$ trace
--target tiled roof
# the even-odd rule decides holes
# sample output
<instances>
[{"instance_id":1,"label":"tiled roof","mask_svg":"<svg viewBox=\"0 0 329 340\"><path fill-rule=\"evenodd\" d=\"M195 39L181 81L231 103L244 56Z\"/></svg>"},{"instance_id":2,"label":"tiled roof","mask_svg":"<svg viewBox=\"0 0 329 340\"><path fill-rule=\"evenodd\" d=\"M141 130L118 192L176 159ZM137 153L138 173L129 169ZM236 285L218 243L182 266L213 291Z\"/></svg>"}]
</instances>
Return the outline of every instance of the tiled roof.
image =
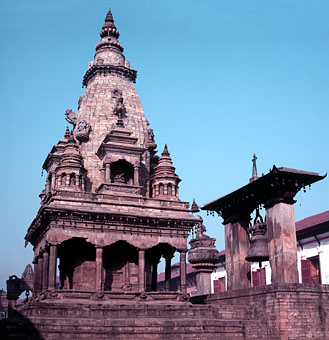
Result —
<instances>
[{"instance_id":1,"label":"tiled roof","mask_svg":"<svg viewBox=\"0 0 329 340\"><path fill-rule=\"evenodd\" d=\"M180 276L180 272L179 267L180 266L179 262L174 264L171 267L171 279L175 278L176 277ZM193 272L195 271L190 263L186 263L186 273L187 275ZM157 281L160 282L165 280L165 272L163 272L159 274L158 275Z\"/></svg>"},{"instance_id":2,"label":"tiled roof","mask_svg":"<svg viewBox=\"0 0 329 340\"><path fill-rule=\"evenodd\" d=\"M319 225L323 223L329 222L329 211L325 211L325 212L308 217L296 222L296 231L304 230L305 229Z\"/></svg>"}]
</instances>

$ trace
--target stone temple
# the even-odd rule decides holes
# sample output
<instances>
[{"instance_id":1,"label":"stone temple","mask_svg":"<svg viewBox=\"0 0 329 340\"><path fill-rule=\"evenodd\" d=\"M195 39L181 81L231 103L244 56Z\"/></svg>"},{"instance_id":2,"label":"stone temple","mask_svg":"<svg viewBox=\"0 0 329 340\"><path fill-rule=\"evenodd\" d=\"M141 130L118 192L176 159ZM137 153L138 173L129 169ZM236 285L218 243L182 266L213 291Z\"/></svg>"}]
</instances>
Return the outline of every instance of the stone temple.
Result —
<instances>
[{"instance_id":1,"label":"stone temple","mask_svg":"<svg viewBox=\"0 0 329 340\"><path fill-rule=\"evenodd\" d=\"M217 213L224 218L228 283L228 292L209 295L210 276L218 255L213 239L205 235L202 220L192 215L188 203L179 200L179 179L166 144L158 157L153 131L149 126L134 85L137 75L125 58L111 11L108 11L100 34L101 40L96 46L95 61L90 63L83 80L86 91L79 100L77 112L66 110L66 120L72 125L72 129L67 128L64 137L52 148L43 165L47 175L45 189L41 194L41 206L25 237L27 243L31 243L34 250L33 268L28 266L21 279L13 274L8 281L9 318L0 328L9 339L190 339L299 339L304 338L329 339L329 287L322 285L302 285L297 283L296 246L293 207L295 194L304 187L322 179L319 174L274 167L270 173L227 195L204 206L204 210ZM250 288L250 264L247 259L258 260L270 259L273 285ZM189 259L196 271L199 296L190 299L186 291L186 266L187 240L190 230L197 226L197 236L190 243ZM171 285L171 260L178 251L180 260L180 283L178 291L173 291ZM157 291L158 264L161 258L165 261L165 291ZM250 228L250 216L261 204L266 210L266 221L260 220ZM16 301L23 290L31 290L34 294L20 307L16 308ZM261 238L263 255L254 246Z\"/></svg>"}]
</instances>

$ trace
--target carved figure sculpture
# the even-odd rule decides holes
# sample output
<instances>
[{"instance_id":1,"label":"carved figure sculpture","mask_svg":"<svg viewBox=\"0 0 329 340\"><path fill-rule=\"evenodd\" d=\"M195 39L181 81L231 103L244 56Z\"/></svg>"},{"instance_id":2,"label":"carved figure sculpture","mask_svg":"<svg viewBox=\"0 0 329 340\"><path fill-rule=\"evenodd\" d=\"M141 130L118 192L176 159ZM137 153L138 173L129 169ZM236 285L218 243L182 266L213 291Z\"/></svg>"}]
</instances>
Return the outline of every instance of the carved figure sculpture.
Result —
<instances>
[{"instance_id":1,"label":"carved figure sculpture","mask_svg":"<svg viewBox=\"0 0 329 340\"><path fill-rule=\"evenodd\" d=\"M123 118L126 111L125 108L123 101L123 97L121 96L120 96L117 101L117 103L113 111L113 114L118 116L118 118Z\"/></svg>"},{"instance_id":2,"label":"carved figure sculpture","mask_svg":"<svg viewBox=\"0 0 329 340\"><path fill-rule=\"evenodd\" d=\"M148 139L150 142L154 142L154 134L153 129L149 128L148 131Z\"/></svg>"},{"instance_id":3,"label":"carved figure sculpture","mask_svg":"<svg viewBox=\"0 0 329 340\"><path fill-rule=\"evenodd\" d=\"M127 60L126 59L124 65L126 68L130 68L130 62Z\"/></svg>"},{"instance_id":4,"label":"carved figure sculpture","mask_svg":"<svg viewBox=\"0 0 329 340\"><path fill-rule=\"evenodd\" d=\"M77 125L76 130L76 137L80 142L84 142L89 140L90 124L85 120L80 120Z\"/></svg>"},{"instance_id":5,"label":"carved figure sculpture","mask_svg":"<svg viewBox=\"0 0 329 340\"><path fill-rule=\"evenodd\" d=\"M75 127L77 122L76 114L71 109L67 109L65 113L66 117L65 119L71 124Z\"/></svg>"}]
</instances>

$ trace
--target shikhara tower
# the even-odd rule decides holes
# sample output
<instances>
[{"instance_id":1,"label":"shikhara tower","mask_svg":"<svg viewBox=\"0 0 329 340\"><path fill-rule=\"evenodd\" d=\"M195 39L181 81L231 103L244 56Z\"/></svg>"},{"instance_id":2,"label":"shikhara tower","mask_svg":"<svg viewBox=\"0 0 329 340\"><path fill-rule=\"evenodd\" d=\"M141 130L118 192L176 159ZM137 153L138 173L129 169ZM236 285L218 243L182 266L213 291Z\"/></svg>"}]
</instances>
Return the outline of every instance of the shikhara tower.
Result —
<instances>
[{"instance_id":1,"label":"shikhara tower","mask_svg":"<svg viewBox=\"0 0 329 340\"><path fill-rule=\"evenodd\" d=\"M229 340L266 338L271 340L312 338L328 340L329 288L324 285L304 285L298 283L296 234L293 209L294 197L299 190L324 178L318 174L292 169L275 167L267 174L258 178L255 163L250 183L206 205L202 209L217 213L224 218L226 252L227 292L206 295L210 290L210 274L218 258L213 239L205 234L202 220L191 216L188 203L179 200L178 185L180 181L166 145L161 155L157 156L153 131L149 128L138 96L133 85L137 72L131 69L123 54L123 48L118 41L119 34L109 10L100 34L101 40L96 46L95 60L91 63L83 79L86 91L79 101L77 115L71 110L66 110L66 118L73 126L72 133L68 127L63 138L52 148L43 166L47 173L46 186L41 195L41 206L24 239L34 246L34 272L29 264L20 279L13 274L7 282L10 317L3 323L0 319L0 335L5 327L9 339L129 339L214 339ZM265 256L270 260L273 284L260 287L250 287L250 261L263 260ZM186 293L186 256L188 231L197 224L197 236L190 243L189 259L196 271L198 293L203 295L190 298ZM175 252L180 252L180 284L177 293L171 290L171 260ZM165 259L165 291L157 291L157 267L161 257ZM34 295L21 306L14 306L20 292L32 289ZM266 221L259 216L259 206L265 206ZM250 215L255 209L258 213L250 229ZM200 209L194 202L191 211L196 212Z\"/></svg>"},{"instance_id":2,"label":"shikhara tower","mask_svg":"<svg viewBox=\"0 0 329 340\"><path fill-rule=\"evenodd\" d=\"M118 40L119 35L110 10L100 33L101 41L97 44L94 62L90 63L82 82L86 89L84 95L79 99L77 115L71 110L66 110L66 120L73 125L73 132L66 130L64 138L53 147L43 166L47 173L46 187L41 195L42 201L40 209L24 238L34 246L34 297L42 292L44 298L57 301L78 299L79 293L84 292L83 298L89 300L120 299L124 292L124 299L131 298L152 299L161 295L168 300L186 300L186 271L185 267L188 231L199 221L189 213L189 204L179 200L178 189L179 180L166 145L160 158L157 154L153 131L148 126L140 100L133 84L138 73L131 68L123 53L123 48ZM170 292L170 261L176 251L180 253L181 284L179 292ZM167 293L157 292L157 267L161 256L166 260ZM56 286L57 267L59 268L60 284Z\"/></svg>"}]
</instances>

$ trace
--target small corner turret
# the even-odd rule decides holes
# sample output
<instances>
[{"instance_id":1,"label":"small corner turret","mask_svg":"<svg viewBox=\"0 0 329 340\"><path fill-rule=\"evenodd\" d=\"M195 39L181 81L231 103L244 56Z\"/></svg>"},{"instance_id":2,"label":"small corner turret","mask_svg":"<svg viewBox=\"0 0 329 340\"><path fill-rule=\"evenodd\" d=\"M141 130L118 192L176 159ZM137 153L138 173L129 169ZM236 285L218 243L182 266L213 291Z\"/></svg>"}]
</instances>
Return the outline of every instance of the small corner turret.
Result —
<instances>
[{"instance_id":1,"label":"small corner turret","mask_svg":"<svg viewBox=\"0 0 329 340\"><path fill-rule=\"evenodd\" d=\"M151 182L152 190L152 197L157 198L178 199L178 184L181 180L175 172L175 168L172 163L172 160L168 151L167 143L166 143L162 154L158 161L158 163L154 170L154 173L152 177L152 184Z\"/></svg>"},{"instance_id":2,"label":"small corner turret","mask_svg":"<svg viewBox=\"0 0 329 340\"><path fill-rule=\"evenodd\" d=\"M59 189L63 189L71 191L78 190L85 190L86 174L83 164L83 160L80 154L78 146L72 132L67 126L64 136L64 139L59 141L52 149L43 165L43 169L47 171L46 189L45 192L46 195L51 192Z\"/></svg>"}]
</instances>

